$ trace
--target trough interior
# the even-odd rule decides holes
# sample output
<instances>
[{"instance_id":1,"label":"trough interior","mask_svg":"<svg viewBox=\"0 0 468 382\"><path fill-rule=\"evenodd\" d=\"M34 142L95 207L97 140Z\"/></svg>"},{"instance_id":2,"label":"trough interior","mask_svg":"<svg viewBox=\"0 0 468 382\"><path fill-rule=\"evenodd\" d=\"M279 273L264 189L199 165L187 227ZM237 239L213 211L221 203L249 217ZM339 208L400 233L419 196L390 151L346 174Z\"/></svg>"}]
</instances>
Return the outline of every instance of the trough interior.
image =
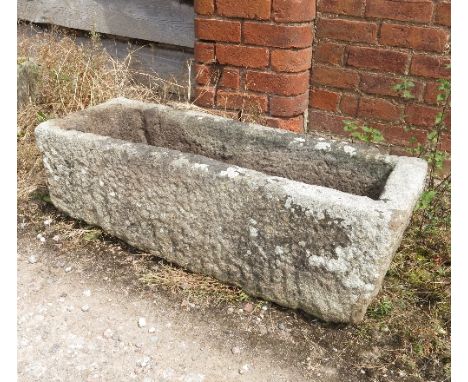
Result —
<instances>
[{"instance_id":1,"label":"trough interior","mask_svg":"<svg viewBox=\"0 0 468 382\"><path fill-rule=\"evenodd\" d=\"M298 143L299 135L282 133L271 129L264 130L254 129L243 123L215 118L205 118L178 110L157 107L151 108L141 108L117 104L111 104L104 107L85 110L71 115L58 121L59 128L97 134L136 143L142 143L205 156L219 161L302 182L332 188L349 193L378 199L393 168L392 165L360 152L352 157L341 149L334 149L332 142L331 150L320 150L315 147L319 141L310 139L303 143Z\"/></svg>"}]
</instances>

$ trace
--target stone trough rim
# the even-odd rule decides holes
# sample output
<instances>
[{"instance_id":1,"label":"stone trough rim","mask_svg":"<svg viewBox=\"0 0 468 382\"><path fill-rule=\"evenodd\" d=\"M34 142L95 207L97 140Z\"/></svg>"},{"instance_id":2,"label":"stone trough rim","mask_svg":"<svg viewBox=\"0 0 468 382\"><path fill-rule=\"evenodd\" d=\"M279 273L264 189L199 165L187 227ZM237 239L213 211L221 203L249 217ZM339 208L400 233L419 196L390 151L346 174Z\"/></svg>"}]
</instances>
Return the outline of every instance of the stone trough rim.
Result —
<instances>
[{"instance_id":1,"label":"stone trough rim","mask_svg":"<svg viewBox=\"0 0 468 382\"><path fill-rule=\"evenodd\" d=\"M428 166L426 161L420 158L379 153L372 153L373 159L392 165L392 170L385 181L385 185L378 199L373 199L366 195L359 195L346 192L333 188L299 181L284 177L270 175L264 172L240 166L234 165L202 155L182 151L162 146L157 146L144 143L136 143L95 133L83 132L71 129L63 129L58 122L62 118L55 118L41 123L36 127L36 131L50 129L87 138L124 146L129 145L149 149L153 151L167 150L174 153L181 154L195 158L203 158L203 161L219 165L227 166L236 170L240 170L244 173L262 177L268 183L277 180L288 186L288 192L296 192L298 197L316 198L322 202L326 202L333 196L333 200L348 205L359 205L363 208L373 208L377 207L398 210L401 205L414 207L416 202L415 198L420 193L420 179L414 179L414 175L422 175L425 179ZM117 97L100 104L69 114L71 116L78 116L81 112L95 110L113 105L134 106L147 109L158 108L181 111L192 116L236 123L244 125L250 129L289 136L321 142L337 142L345 146L365 151L375 147L359 143L351 143L345 140L309 136L305 133L293 133L285 130L275 129L255 123L247 123L231 120L231 119L197 110L187 109L186 105L177 103L169 105L139 101L121 97ZM406 190L402 190L400 183L408 186ZM408 174L412 174L412 181L408 180Z\"/></svg>"}]
</instances>

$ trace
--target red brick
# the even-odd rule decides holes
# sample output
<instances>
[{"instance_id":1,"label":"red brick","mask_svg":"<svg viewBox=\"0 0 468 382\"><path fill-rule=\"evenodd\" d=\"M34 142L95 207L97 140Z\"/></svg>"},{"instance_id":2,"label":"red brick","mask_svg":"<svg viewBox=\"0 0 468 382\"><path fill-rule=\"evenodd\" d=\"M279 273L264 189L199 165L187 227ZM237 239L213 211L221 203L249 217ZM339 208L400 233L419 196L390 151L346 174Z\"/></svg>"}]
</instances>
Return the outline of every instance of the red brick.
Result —
<instances>
[{"instance_id":1,"label":"red brick","mask_svg":"<svg viewBox=\"0 0 468 382\"><path fill-rule=\"evenodd\" d=\"M377 119L388 121L395 121L400 119L401 111L399 107L386 100L362 97L359 102L358 116L362 118L366 118Z\"/></svg>"},{"instance_id":2,"label":"red brick","mask_svg":"<svg viewBox=\"0 0 468 382\"><path fill-rule=\"evenodd\" d=\"M204 107L212 108L214 106L215 102L215 89L210 87L197 87L195 91L195 96L194 103L199 106Z\"/></svg>"},{"instance_id":3,"label":"red brick","mask_svg":"<svg viewBox=\"0 0 468 382\"><path fill-rule=\"evenodd\" d=\"M329 38L339 40L356 42L377 43L377 36L378 26L376 23L338 19L331 19L319 18L317 24L317 36L321 38Z\"/></svg>"},{"instance_id":4,"label":"red brick","mask_svg":"<svg viewBox=\"0 0 468 382\"><path fill-rule=\"evenodd\" d=\"M218 14L222 16L229 17L236 17L250 19L268 20L270 18L271 6L271 0L254 0L256 1L248 0L216 0L216 9Z\"/></svg>"},{"instance_id":5,"label":"red brick","mask_svg":"<svg viewBox=\"0 0 468 382\"><path fill-rule=\"evenodd\" d=\"M248 70L246 76L246 89L254 91L288 96L299 95L308 91L309 83L309 72L304 72L295 74L283 73L259 72Z\"/></svg>"},{"instance_id":6,"label":"red brick","mask_svg":"<svg viewBox=\"0 0 468 382\"><path fill-rule=\"evenodd\" d=\"M366 17L371 17L417 22L427 22L431 21L434 6L432 1L428 0L367 0L366 13L365 12Z\"/></svg>"},{"instance_id":7,"label":"red brick","mask_svg":"<svg viewBox=\"0 0 468 382\"><path fill-rule=\"evenodd\" d=\"M310 93L310 105L312 108L329 111L336 111L337 109L338 103L340 99L340 94L338 93L322 89L313 89Z\"/></svg>"},{"instance_id":8,"label":"red brick","mask_svg":"<svg viewBox=\"0 0 468 382\"><path fill-rule=\"evenodd\" d=\"M439 91L440 83L438 82L427 82L425 91L424 96L424 102L428 104L436 105L438 104L437 97L440 94L444 92L440 90Z\"/></svg>"},{"instance_id":9,"label":"red brick","mask_svg":"<svg viewBox=\"0 0 468 382\"><path fill-rule=\"evenodd\" d=\"M249 22L245 22L243 26L243 42L248 44L284 48L306 48L312 46L313 36L313 32L311 26L307 25L283 25Z\"/></svg>"},{"instance_id":10,"label":"red brick","mask_svg":"<svg viewBox=\"0 0 468 382\"><path fill-rule=\"evenodd\" d=\"M376 70L378 71L398 73L404 73L409 59L408 54L391 50L359 47L348 47L348 54L347 65L362 69Z\"/></svg>"},{"instance_id":11,"label":"red brick","mask_svg":"<svg viewBox=\"0 0 468 382\"><path fill-rule=\"evenodd\" d=\"M385 96L399 97L402 95L394 89L395 85L402 83L403 79L379 74L366 73L362 73L361 78L360 89L364 92L369 94L373 94ZM415 86L410 90L415 98L416 99L420 99L422 95L423 89L423 84L419 81L413 81Z\"/></svg>"},{"instance_id":12,"label":"red brick","mask_svg":"<svg viewBox=\"0 0 468 382\"><path fill-rule=\"evenodd\" d=\"M444 122L447 128L450 129L451 127L451 110L448 110L445 117Z\"/></svg>"},{"instance_id":13,"label":"red brick","mask_svg":"<svg viewBox=\"0 0 468 382\"><path fill-rule=\"evenodd\" d=\"M436 7L434 21L437 24L448 26L451 26L451 3L447 3L443 2L445 3L438 3Z\"/></svg>"},{"instance_id":14,"label":"red brick","mask_svg":"<svg viewBox=\"0 0 468 382\"><path fill-rule=\"evenodd\" d=\"M307 0L273 0L273 17L274 21L279 22L301 22L312 21L315 17L316 9L315 5L315 1Z\"/></svg>"},{"instance_id":15,"label":"red brick","mask_svg":"<svg viewBox=\"0 0 468 382\"><path fill-rule=\"evenodd\" d=\"M213 66L201 65L197 64L196 66L195 64L195 76L197 84L204 86L215 86L218 81L219 77L219 75L218 71L213 68Z\"/></svg>"},{"instance_id":16,"label":"red brick","mask_svg":"<svg viewBox=\"0 0 468 382\"><path fill-rule=\"evenodd\" d=\"M414 75L432 78L443 78L447 79L450 78L450 68L446 67L450 64L450 59L445 57L437 56L414 55L412 61L410 72Z\"/></svg>"},{"instance_id":17,"label":"red brick","mask_svg":"<svg viewBox=\"0 0 468 382\"><path fill-rule=\"evenodd\" d=\"M446 48L449 36L448 32L440 28L422 27L394 24L383 24L381 28L380 39L380 44L400 47L411 48L419 50L439 52L443 52Z\"/></svg>"},{"instance_id":18,"label":"red brick","mask_svg":"<svg viewBox=\"0 0 468 382\"><path fill-rule=\"evenodd\" d=\"M339 88L350 89L356 88L360 81L359 74L353 71L345 69L339 68L335 68L323 66L314 66L312 73L312 83L335 87Z\"/></svg>"},{"instance_id":19,"label":"red brick","mask_svg":"<svg viewBox=\"0 0 468 382\"><path fill-rule=\"evenodd\" d=\"M414 137L418 143L424 144L427 141L428 130L419 128L405 129L405 127L401 125L388 125L382 130L387 143L395 144L400 146L393 146L390 151L390 154L397 155L409 155L408 148L413 146L410 140ZM442 150L450 152L450 134L442 134L440 142L440 150ZM450 160L446 165L450 166ZM402 146L406 146L406 148L400 147Z\"/></svg>"},{"instance_id":20,"label":"red brick","mask_svg":"<svg viewBox=\"0 0 468 382\"><path fill-rule=\"evenodd\" d=\"M195 19L195 34L198 39L205 40L215 41L232 42L240 42L241 38L241 25L239 21L218 20L212 19Z\"/></svg>"},{"instance_id":21,"label":"red brick","mask_svg":"<svg viewBox=\"0 0 468 382\"><path fill-rule=\"evenodd\" d=\"M299 72L304 71L310 69L311 65L312 57L312 48L306 48L308 49L296 50L272 50L271 55L271 66L273 70L280 72Z\"/></svg>"},{"instance_id":22,"label":"red brick","mask_svg":"<svg viewBox=\"0 0 468 382\"><path fill-rule=\"evenodd\" d=\"M343 61L345 46L341 45L331 42L320 42L315 49L314 58L317 62L333 64L334 65L343 65Z\"/></svg>"},{"instance_id":23,"label":"red brick","mask_svg":"<svg viewBox=\"0 0 468 382\"><path fill-rule=\"evenodd\" d=\"M294 132L304 132L304 120L302 115L297 117L284 119L282 118L264 117L264 124L271 127Z\"/></svg>"},{"instance_id":24,"label":"red brick","mask_svg":"<svg viewBox=\"0 0 468 382\"><path fill-rule=\"evenodd\" d=\"M223 68L222 74L219 82L219 86L227 88L234 89L238 90L240 87L240 73L239 69L235 68Z\"/></svg>"},{"instance_id":25,"label":"red brick","mask_svg":"<svg viewBox=\"0 0 468 382\"><path fill-rule=\"evenodd\" d=\"M450 134L441 134L440 145L440 150L451 152L451 138Z\"/></svg>"},{"instance_id":26,"label":"red brick","mask_svg":"<svg viewBox=\"0 0 468 382\"><path fill-rule=\"evenodd\" d=\"M341 14L353 16L359 16L363 15L364 11L364 6L365 0L318 0L318 6L317 4L318 11L326 13Z\"/></svg>"},{"instance_id":27,"label":"red brick","mask_svg":"<svg viewBox=\"0 0 468 382\"><path fill-rule=\"evenodd\" d=\"M350 94L343 94L341 98L340 107L340 111L344 114L354 117L357 116L358 109L359 103L359 99L356 95Z\"/></svg>"},{"instance_id":28,"label":"red brick","mask_svg":"<svg viewBox=\"0 0 468 382\"><path fill-rule=\"evenodd\" d=\"M452 112L449 110L448 110L445 116L445 117L444 121L446 126L450 129L452 121Z\"/></svg>"},{"instance_id":29,"label":"red brick","mask_svg":"<svg viewBox=\"0 0 468 382\"><path fill-rule=\"evenodd\" d=\"M423 105L413 104L409 104L411 105L407 105L405 112L405 120L408 124L413 125L425 127L429 127L434 126L436 117L438 113L439 113L441 109Z\"/></svg>"},{"instance_id":30,"label":"red brick","mask_svg":"<svg viewBox=\"0 0 468 382\"><path fill-rule=\"evenodd\" d=\"M426 141L427 131L420 129L405 129L404 125L396 125L388 124L386 125L378 125L378 127L381 131L385 139L386 143L399 145L403 146L410 147L411 138L414 137L416 141L422 144ZM401 153L400 155L404 154L408 155L407 151L406 153Z\"/></svg>"},{"instance_id":31,"label":"red brick","mask_svg":"<svg viewBox=\"0 0 468 382\"><path fill-rule=\"evenodd\" d=\"M261 68L269 66L269 49L262 47L252 47L232 45L216 44L216 58L219 63L223 65L229 65L250 68Z\"/></svg>"},{"instance_id":32,"label":"red brick","mask_svg":"<svg viewBox=\"0 0 468 382\"><path fill-rule=\"evenodd\" d=\"M268 99L266 95L251 94L247 93L234 92L230 92L223 90L218 90L216 98L216 105L221 108L225 109L236 110L244 110L248 112L264 112L268 110Z\"/></svg>"},{"instance_id":33,"label":"red brick","mask_svg":"<svg viewBox=\"0 0 468 382\"><path fill-rule=\"evenodd\" d=\"M344 126L343 122L348 118L336 114L318 110L309 110L309 130L320 131L326 131L343 136L349 135L344 131Z\"/></svg>"},{"instance_id":34,"label":"red brick","mask_svg":"<svg viewBox=\"0 0 468 382\"><path fill-rule=\"evenodd\" d=\"M205 43L196 41L194 51L195 61L201 63L210 63L214 62L214 56L215 58L214 49L214 44L210 43Z\"/></svg>"},{"instance_id":35,"label":"red brick","mask_svg":"<svg viewBox=\"0 0 468 382\"><path fill-rule=\"evenodd\" d=\"M271 96L270 101L270 114L275 117L292 117L297 116L302 114L306 111L308 107L309 101L308 93L304 93L304 94L293 97Z\"/></svg>"},{"instance_id":36,"label":"red brick","mask_svg":"<svg viewBox=\"0 0 468 382\"><path fill-rule=\"evenodd\" d=\"M194 7L196 13L202 15L212 15L214 12L214 0L195 0Z\"/></svg>"}]
</instances>

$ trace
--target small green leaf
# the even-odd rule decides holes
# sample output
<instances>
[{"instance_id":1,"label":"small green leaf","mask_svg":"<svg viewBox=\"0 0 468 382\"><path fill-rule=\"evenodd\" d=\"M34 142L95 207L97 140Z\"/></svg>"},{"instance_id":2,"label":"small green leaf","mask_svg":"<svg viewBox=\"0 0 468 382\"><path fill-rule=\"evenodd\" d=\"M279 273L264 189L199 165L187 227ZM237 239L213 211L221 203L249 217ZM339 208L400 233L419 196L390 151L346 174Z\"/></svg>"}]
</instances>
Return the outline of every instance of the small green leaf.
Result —
<instances>
[{"instance_id":1,"label":"small green leaf","mask_svg":"<svg viewBox=\"0 0 468 382\"><path fill-rule=\"evenodd\" d=\"M385 298L383 300L379 302L379 303L370 313L370 315L374 318L381 318L386 316L390 314L393 309L393 305L391 301Z\"/></svg>"},{"instance_id":2,"label":"small green leaf","mask_svg":"<svg viewBox=\"0 0 468 382\"><path fill-rule=\"evenodd\" d=\"M38 112L37 113L37 119L39 123L46 121L49 119L47 115L44 112L40 111Z\"/></svg>"},{"instance_id":3,"label":"small green leaf","mask_svg":"<svg viewBox=\"0 0 468 382\"><path fill-rule=\"evenodd\" d=\"M83 236L83 239L86 241L92 241L96 240L101 236L102 232L99 230L89 230L91 231L87 231Z\"/></svg>"},{"instance_id":4,"label":"small green leaf","mask_svg":"<svg viewBox=\"0 0 468 382\"><path fill-rule=\"evenodd\" d=\"M52 201L49 194L46 194L42 196L41 199L43 201L47 203L52 204Z\"/></svg>"},{"instance_id":5,"label":"small green leaf","mask_svg":"<svg viewBox=\"0 0 468 382\"><path fill-rule=\"evenodd\" d=\"M427 134L427 140L431 142L435 142L437 140L438 136L438 132L437 130L433 130Z\"/></svg>"},{"instance_id":6,"label":"small green leaf","mask_svg":"<svg viewBox=\"0 0 468 382\"><path fill-rule=\"evenodd\" d=\"M403 98L408 99L410 99L415 98L409 90L404 90L402 93Z\"/></svg>"},{"instance_id":7,"label":"small green leaf","mask_svg":"<svg viewBox=\"0 0 468 382\"><path fill-rule=\"evenodd\" d=\"M423 192L416 208L418 210L424 210L428 208L436 195L436 191L434 190L431 190Z\"/></svg>"},{"instance_id":8,"label":"small green leaf","mask_svg":"<svg viewBox=\"0 0 468 382\"><path fill-rule=\"evenodd\" d=\"M396 84L391 88L395 91L400 94L401 97L405 99L410 99L415 98L411 90L415 87L415 83L412 80L408 79L404 79L399 83Z\"/></svg>"}]
</instances>

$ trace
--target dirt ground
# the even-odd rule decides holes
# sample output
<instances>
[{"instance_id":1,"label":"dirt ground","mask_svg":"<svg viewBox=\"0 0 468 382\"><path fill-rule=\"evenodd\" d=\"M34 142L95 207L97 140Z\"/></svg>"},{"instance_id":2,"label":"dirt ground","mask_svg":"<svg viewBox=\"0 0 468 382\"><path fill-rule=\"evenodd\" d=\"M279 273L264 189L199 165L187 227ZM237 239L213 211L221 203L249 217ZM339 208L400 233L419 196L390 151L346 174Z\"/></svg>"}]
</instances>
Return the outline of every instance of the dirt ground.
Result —
<instances>
[{"instance_id":1,"label":"dirt ground","mask_svg":"<svg viewBox=\"0 0 468 382\"><path fill-rule=\"evenodd\" d=\"M382 366L381 357L397 349L388 348L393 335L384 326L381 332L361 336L362 327L327 324L307 315L254 299L221 301L212 296L189 295L183 288L169 288L162 285L148 285L141 277L161 268L161 260L138 251L117 240L105 236L89 237L90 230L81 239L60 236L65 225L72 232L83 232L83 225L63 216L47 203L30 202L39 205L43 226L20 219L18 233L18 369L19 381L200 381L208 382L231 381L416 381L395 365ZM141 317L147 322L143 327L138 324Z\"/></svg>"},{"instance_id":2,"label":"dirt ground","mask_svg":"<svg viewBox=\"0 0 468 382\"><path fill-rule=\"evenodd\" d=\"M115 264L111 255L101 264L93 264L97 256L106 256L90 251L66 254L27 232L20 234L18 245L18 370L20 381L207 381L357 381L361 378L349 374L340 358L317 343L307 349L294 336L301 329L289 321L291 312L284 312L280 321L273 318L269 308L247 313L243 309L221 308L208 311L191 303L182 304L161 293L142 290L126 272L132 268L131 263L134 259L127 259L129 265ZM139 319L144 318L147 324L140 328Z\"/></svg>"}]
</instances>

